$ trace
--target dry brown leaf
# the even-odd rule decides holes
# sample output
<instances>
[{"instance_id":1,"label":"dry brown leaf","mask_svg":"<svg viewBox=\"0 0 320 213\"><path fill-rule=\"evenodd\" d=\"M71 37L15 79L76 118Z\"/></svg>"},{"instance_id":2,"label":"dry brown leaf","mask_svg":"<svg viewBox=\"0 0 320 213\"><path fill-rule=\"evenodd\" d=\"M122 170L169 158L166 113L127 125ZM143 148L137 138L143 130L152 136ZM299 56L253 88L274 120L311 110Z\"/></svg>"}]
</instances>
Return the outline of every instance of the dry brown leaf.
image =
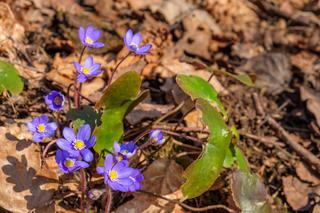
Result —
<instances>
[{"instance_id":1,"label":"dry brown leaf","mask_svg":"<svg viewBox=\"0 0 320 213\"><path fill-rule=\"evenodd\" d=\"M251 58L246 64L239 68L241 70L248 73L255 74L257 78L256 82L256 86L263 88L266 88L269 93L276 94L280 93L288 87L288 84L291 79L292 74L290 70L291 66L290 62L286 55L281 53L265 53L255 57Z\"/></svg>"},{"instance_id":2,"label":"dry brown leaf","mask_svg":"<svg viewBox=\"0 0 320 213\"><path fill-rule=\"evenodd\" d=\"M53 170L49 170L44 167L40 168L40 157L39 148L36 144L29 141L30 135L28 132L26 125L27 120L6 120L6 126L0 127L0 140L2 144L0 147L0 183L1 187L0 192L0 206L10 211L23 213L28 212L34 209L43 212L54 212L54 204L51 203L55 190L58 186L57 173Z\"/></svg>"},{"instance_id":3,"label":"dry brown leaf","mask_svg":"<svg viewBox=\"0 0 320 213\"><path fill-rule=\"evenodd\" d=\"M316 193L319 194L320 190L320 186L310 187L312 186L308 184L301 181L297 178L292 176L288 176L286 177L282 177L282 181L284 193L288 202L290 205L294 210L298 210L303 208L307 206L309 202L309 195Z\"/></svg>"},{"instance_id":4,"label":"dry brown leaf","mask_svg":"<svg viewBox=\"0 0 320 213\"><path fill-rule=\"evenodd\" d=\"M181 190L178 190L184 181L182 177L183 170L181 166L176 163L175 161L167 159L158 159L152 163L144 173L144 177L143 186L142 190L154 193L165 197L169 199L176 200L180 200L183 196ZM176 212L182 212L181 207L174 203L171 203L167 201L147 194L141 193L135 193L134 198L119 207L115 212L127 213L125 212L136 213L145 213Z\"/></svg>"},{"instance_id":5,"label":"dry brown leaf","mask_svg":"<svg viewBox=\"0 0 320 213\"><path fill-rule=\"evenodd\" d=\"M317 124L320 128L320 93L306 87L302 86L300 88L301 101L306 101L308 110L315 116Z\"/></svg>"},{"instance_id":6,"label":"dry brown leaf","mask_svg":"<svg viewBox=\"0 0 320 213\"><path fill-rule=\"evenodd\" d=\"M295 166L296 172L300 179L307 182L312 183L314 185L319 185L320 183L320 178L317 177L303 162L298 162L298 165Z\"/></svg>"}]
</instances>

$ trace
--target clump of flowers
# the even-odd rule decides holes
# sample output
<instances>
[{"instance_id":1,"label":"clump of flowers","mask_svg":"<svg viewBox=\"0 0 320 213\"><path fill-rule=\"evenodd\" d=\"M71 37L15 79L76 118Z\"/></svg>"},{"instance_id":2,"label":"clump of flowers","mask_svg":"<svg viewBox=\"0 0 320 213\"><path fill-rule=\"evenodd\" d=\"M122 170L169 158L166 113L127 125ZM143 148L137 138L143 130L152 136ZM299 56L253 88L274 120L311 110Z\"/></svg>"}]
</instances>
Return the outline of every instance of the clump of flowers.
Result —
<instances>
[{"instance_id":1,"label":"clump of flowers","mask_svg":"<svg viewBox=\"0 0 320 213\"><path fill-rule=\"evenodd\" d=\"M38 143L43 141L44 138L54 137L56 132L62 130L62 137L49 143L46 150L55 142L58 148L56 151L56 161L61 172L66 173L70 173L79 170L81 174L85 174L85 169L89 168L90 164L96 163L94 157L93 147L96 141L96 136L92 134L91 126L82 120L75 122L74 129L63 125L58 129L57 122L50 122L47 115L43 115L34 118L31 122L27 123L29 130L33 135L33 140ZM141 183L144 178L140 170L129 166L129 159L137 153L138 147L134 141L120 143L115 142L113 153L106 156L104 162L104 167L96 167L97 173L104 176L105 182L111 189L126 192L130 191L132 192L141 189L142 185ZM75 97L81 95L81 84L85 82L89 79L93 78L102 73L101 68L101 64L95 63L93 56L88 56L82 64L81 60L86 48L100 48L105 47L103 43L99 41L102 31L91 26L87 28L80 27L78 34L83 47L80 57L79 62L73 62L76 72L76 83L73 84L75 91L74 101L76 110L80 108L80 101ZM124 38L124 45L131 51L138 55L144 55L148 53L152 47L151 43L141 46L142 38L140 33L133 34L133 30L129 29ZM48 108L53 111L63 110L65 99L64 95L58 91L54 90L45 96L45 102ZM149 139L153 145L157 145L163 143L163 133L158 130L152 130L149 135ZM81 175L81 185L85 182L83 179L86 175ZM125 59L124 57L118 65ZM72 85L68 85L70 90ZM69 108L72 106L69 103Z\"/></svg>"}]
</instances>

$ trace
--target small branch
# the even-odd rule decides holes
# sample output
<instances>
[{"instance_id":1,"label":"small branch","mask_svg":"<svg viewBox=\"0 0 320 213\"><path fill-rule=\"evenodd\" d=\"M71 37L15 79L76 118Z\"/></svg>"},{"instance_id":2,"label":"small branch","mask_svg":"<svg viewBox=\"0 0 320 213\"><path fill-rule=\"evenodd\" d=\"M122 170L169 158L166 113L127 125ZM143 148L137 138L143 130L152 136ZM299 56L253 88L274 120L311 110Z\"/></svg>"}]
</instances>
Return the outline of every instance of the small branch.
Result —
<instances>
[{"instance_id":1,"label":"small branch","mask_svg":"<svg viewBox=\"0 0 320 213\"><path fill-rule=\"evenodd\" d=\"M51 141L48 145L47 145L42 154L43 159L47 158L46 157L46 155L48 151L51 147L53 145L56 143L56 140Z\"/></svg>"},{"instance_id":2,"label":"small branch","mask_svg":"<svg viewBox=\"0 0 320 213\"><path fill-rule=\"evenodd\" d=\"M320 159L318 158L312 153L299 144L296 139L291 136L282 126L269 115L267 115L266 114L263 109L261 104L260 99L257 95L254 99L257 106L261 106L259 108L261 114L266 116L266 120L271 127L276 131L279 131L284 140L285 143L297 153L300 157L304 159L309 163L315 166L317 170L320 170Z\"/></svg>"}]
</instances>

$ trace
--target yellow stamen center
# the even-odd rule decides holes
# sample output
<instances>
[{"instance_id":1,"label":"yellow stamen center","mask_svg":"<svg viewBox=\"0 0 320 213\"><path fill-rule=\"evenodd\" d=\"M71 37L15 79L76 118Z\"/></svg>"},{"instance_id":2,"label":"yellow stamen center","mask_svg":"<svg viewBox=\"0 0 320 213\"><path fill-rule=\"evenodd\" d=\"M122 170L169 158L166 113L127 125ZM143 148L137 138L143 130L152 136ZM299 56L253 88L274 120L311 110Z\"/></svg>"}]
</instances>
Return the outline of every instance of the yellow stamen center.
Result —
<instances>
[{"instance_id":1,"label":"yellow stamen center","mask_svg":"<svg viewBox=\"0 0 320 213\"><path fill-rule=\"evenodd\" d=\"M69 168L74 166L74 161L72 160L65 160L65 162L64 163L66 167L70 167Z\"/></svg>"},{"instance_id":2,"label":"yellow stamen center","mask_svg":"<svg viewBox=\"0 0 320 213\"><path fill-rule=\"evenodd\" d=\"M80 150L84 148L85 146L84 142L81 140L76 140L74 143L74 148Z\"/></svg>"},{"instance_id":3,"label":"yellow stamen center","mask_svg":"<svg viewBox=\"0 0 320 213\"><path fill-rule=\"evenodd\" d=\"M90 37L86 37L85 40L86 43L91 44L93 43L93 41Z\"/></svg>"},{"instance_id":4,"label":"yellow stamen center","mask_svg":"<svg viewBox=\"0 0 320 213\"><path fill-rule=\"evenodd\" d=\"M119 154L118 157L118 161L122 161L123 157L123 156Z\"/></svg>"},{"instance_id":5,"label":"yellow stamen center","mask_svg":"<svg viewBox=\"0 0 320 213\"><path fill-rule=\"evenodd\" d=\"M54 98L54 103L57 105L61 105L62 103L62 99L61 98L57 96L57 97Z\"/></svg>"},{"instance_id":6,"label":"yellow stamen center","mask_svg":"<svg viewBox=\"0 0 320 213\"><path fill-rule=\"evenodd\" d=\"M37 128L40 133L41 131L41 133L45 131L46 127L44 124L39 124Z\"/></svg>"},{"instance_id":7,"label":"yellow stamen center","mask_svg":"<svg viewBox=\"0 0 320 213\"><path fill-rule=\"evenodd\" d=\"M87 75L87 74L91 73L90 72L89 68L85 67L84 67L82 71L83 73Z\"/></svg>"},{"instance_id":8,"label":"yellow stamen center","mask_svg":"<svg viewBox=\"0 0 320 213\"><path fill-rule=\"evenodd\" d=\"M111 180L114 181L116 178L117 180L118 174L116 171L112 170L113 171L110 171L109 175Z\"/></svg>"},{"instance_id":9,"label":"yellow stamen center","mask_svg":"<svg viewBox=\"0 0 320 213\"><path fill-rule=\"evenodd\" d=\"M122 150L121 153L126 154L129 152L126 150Z\"/></svg>"}]
</instances>

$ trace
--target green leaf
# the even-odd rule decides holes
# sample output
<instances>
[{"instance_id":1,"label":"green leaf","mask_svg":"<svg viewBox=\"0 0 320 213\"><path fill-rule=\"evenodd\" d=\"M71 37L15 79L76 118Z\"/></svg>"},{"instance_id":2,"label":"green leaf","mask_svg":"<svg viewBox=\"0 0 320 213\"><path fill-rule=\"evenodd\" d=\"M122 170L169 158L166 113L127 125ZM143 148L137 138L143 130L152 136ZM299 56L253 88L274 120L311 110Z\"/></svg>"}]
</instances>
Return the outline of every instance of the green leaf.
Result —
<instances>
[{"instance_id":1,"label":"green leaf","mask_svg":"<svg viewBox=\"0 0 320 213\"><path fill-rule=\"evenodd\" d=\"M237 161L238 166L241 171L248 172L250 171L247 160L246 159L243 153L240 148L236 147L235 148L235 154Z\"/></svg>"},{"instance_id":2,"label":"green leaf","mask_svg":"<svg viewBox=\"0 0 320 213\"><path fill-rule=\"evenodd\" d=\"M227 114L225 110L223 105L218 98L218 94L216 90L212 87L212 85L200 77L196 76L188 75L178 75L176 79L178 84L181 89L189 95L190 95L193 100L201 98L210 102L214 102L225 117L227 117Z\"/></svg>"},{"instance_id":3,"label":"green leaf","mask_svg":"<svg viewBox=\"0 0 320 213\"><path fill-rule=\"evenodd\" d=\"M67 119L74 121L79 119L85 121L85 123L89 124L92 129L94 129L100 122L100 114L97 113L92 107L88 106L84 106L80 109L71 109L67 112L66 117L67 115Z\"/></svg>"},{"instance_id":4,"label":"green leaf","mask_svg":"<svg viewBox=\"0 0 320 213\"><path fill-rule=\"evenodd\" d=\"M94 149L101 157L104 151L112 151L114 142L121 140L124 130L123 124L123 120L126 114L130 111L148 95L148 90L144 91L137 97L140 89L141 83L141 78L135 71L131 71L126 73L121 76L107 88L107 89L97 105L98 107L103 106L105 107L101 118L102 124L95 129L95 134L97 138Z\"/></svg>"},{"instance_id":5,"label":"green leaf","mask_svg":"<svg viewBox=\"0 0 320 213\"><path fill-rule=\"evenodd\" d=\"M270 205L267 200L267 193L264 184L260 181L258 176L254 174L250 174L249 172L238 171L233 175L231 187L233 193L233 197L236 203L241 210L241 212L267 213L270 213L271 211Z\"/></svg>"},{"instance_id":6,"label":"green leaf","mask_svg":"<svg viewBox=\"0 0 320 213\"><path fill-rule=\"evenodd\" d=\"M202 119L204 123L208 126L210 134L208 140L208 142L204 148L200 158L193 162L186 170L184 175L186 178L186 183L183 184L182 189L183 193L188 199L196 197L200 195L209 189L215 181L219 175L223 167L223 164L232 136L228 128L219 112L214 108L210 104L210 103L202 99L198 99L196 102L196 106L202 113Z\"/></svg>"},{"instance_id":7,"label":"green leaf","mask_svg":"<svg viewBox=\"0 0 320 213\"><path fill-rule=\"evenodd\" d=\"M100 154L106 151L112 151L113 147L115 141L120 141L124 132L123 121L125 115L129 112L138 104L146 98L149 92L148 90L144 90L136 99L127 102L122 106L117 108L105 109L103 113L101 118L102 124L95 129L95 134L97 138L94 148L95 151Z\"/></svg>"},{"instance_id":8,"label":"green leaf","mask_svg":"<svg viewBox=\"0 0 320 213\"><path fill-rule=\"evenodd\" d=\"M20 77L19 78L18 72L15 67L11 64L7 62L3 61L0 60L0 94L2 94L4 90L8 90L11 94L16 95L17 95L23 91L24 84Z\"/></svg>"},{"instance_id":9,"label":"green leaf","mask_svg":"<svg viewBox=\"0 0 320 213\"><path fill-rule=\"evenodd\" d=\"M234 145L231 144L228 149L226 153L226 155L223 163L223 167L226 168L231 168L235 161L234 152Z\"/></svg>"},{"instance_id":10,"label":"green leaf","mask_svg":"<svg viewBox=\"0 0 320 213\"><path fill-rule=\"evenodd\" d=\"M254 87L255 85L249 75L245 74L243 74L235 75L231 74L233 77L242 83L250 87Z\"/></svg>"},{"instance_id":11,"label":"green leaf","mask_svg":"<svg viewBox=\"0 0 320 213\"><path fill-rule=\"evenodd\" d=\"M132 102L133 101L129 101L122 106L117 108L113 108L104 110L104 111L101 118L102 124L101 126L97 127L94 133L95 133L97 139L93 149L99 154L103 151L112 151L114 142L120 140L122 136L124 131L123 126L123 119L126 113L128 108Z\"/></svg>"},{"instance_id":12,"label":"green leaf","mask_svg":"<svg viewBox=\"0 0 320 213\"><path fill-rule=\"evenodd\" d=\"M120 77L107 88L102 97L97 104L97 108L99 108L103 106L108 109L113 108L121 107L123 105L128 101L129 101L135 98L138 94L140 90L141 83L141 79L138 73L134 71L129 71L120 76Z\"/></svg>"}]
</instances>

